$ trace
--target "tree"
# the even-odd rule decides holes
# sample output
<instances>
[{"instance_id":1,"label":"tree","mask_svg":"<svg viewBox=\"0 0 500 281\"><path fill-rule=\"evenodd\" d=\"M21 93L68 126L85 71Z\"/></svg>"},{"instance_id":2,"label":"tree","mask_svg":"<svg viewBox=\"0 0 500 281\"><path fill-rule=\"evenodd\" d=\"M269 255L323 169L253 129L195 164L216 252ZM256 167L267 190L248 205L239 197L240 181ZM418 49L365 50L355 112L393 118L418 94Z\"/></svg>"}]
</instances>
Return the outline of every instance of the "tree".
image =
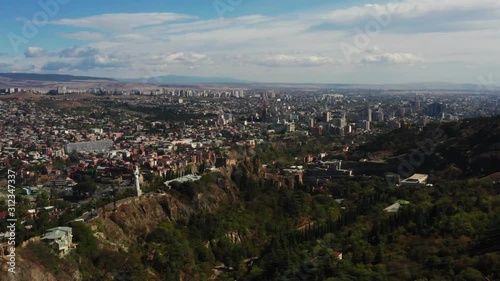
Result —
<instances>
[{"instance_id":1,"label":"tree","mask_svg":"<svg viewBox=\"0 0 500 281\"><path fill-rule=\"evenodd\" d=\"M96 244L96 239L93 235L92 231L82 222L76 222L71 225L74 239L75 242L78 243L77 249L77 253L85 257L89 258L93 257L93 253L94 254L97 247Z\"/></svg>"},{"instance_id":2,"label":"tree","mask_svg":"<svg viewBox=\"0 0 500 281\"><path fill-rule=\"evenodd\" d=\"M46 207L50 205L49 201L49 197L48 193L44 191L36 196L36 207Z\"/></svg>"},{"instance_id":3,"label":"tree","mask_svg":"<svg viewBox=\"0 0 500 281\"><path fill-rule=\"evenodd\" d=\"M53 162L53 168L56 169L60 170L64 169L66 163L64 161L61 157L56 158Z\"/></svg>"},{"instance_id":4,"label":"tree","mask_svg":"<svg viewBox=\"0 0 500 281\"><path fill-rule=\"evenodd\" d=\"M95 182L89 180L81 183L79 183L75 186L73 187L73 191L76 197L89 197L93 196L93 195L97 189L97 186Z\"/></svg>"},{"instance_id":5,"label":"tree","mask_svg":"<svg viewBox=\"0 0 500 281\"><path fill-rule=\"evenodd\" d=\"M458 280L476 281L485 280L481 272L473 268L472 268L469 267L464 270L461 271L460 274L461 279Z\"/></svg>"},{"instance_id":6,"label":"tree","mask_svg":"<svg viewBox=\"0 0 500 281\"><path fill-rule=\"evenodd\" d=\"M50 215L47 210L43 209L41 209L41 211L37 214L37 218L35 220L35 226L38 232L39 231L43 231L46 229L50 228L51 222Z\"/></svg>"},{"instance_id":7,"label":"tree","mask_svg":"<svg viewBox=\"0 0 500 281\"><path fill-rule=\"evenodd\" d=\"M74 150L70 152L69 157L68 159L70 163L78 163L79 160L78 153L76 150Z\"/></svg>"}]
</instances>

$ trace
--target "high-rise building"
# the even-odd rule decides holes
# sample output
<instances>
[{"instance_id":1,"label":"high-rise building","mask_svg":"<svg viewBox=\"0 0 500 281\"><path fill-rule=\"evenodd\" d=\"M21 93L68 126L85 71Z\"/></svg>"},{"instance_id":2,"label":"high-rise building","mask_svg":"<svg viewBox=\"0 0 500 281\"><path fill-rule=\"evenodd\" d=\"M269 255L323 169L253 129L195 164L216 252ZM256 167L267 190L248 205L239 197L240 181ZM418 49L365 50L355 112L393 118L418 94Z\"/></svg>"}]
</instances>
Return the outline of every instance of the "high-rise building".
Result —
<instances>
[{"instance_id":1,"label":"high-rise building","mask_svg":"<svg viewBox=\"0 0 500 281\"><path fill-rule=\"evenodd\" d=\"M345 127L347 125L347 121L345 112L334 112L332 117L333 125L334 125L341 128Z\"/></svg>"},{"instance_id":2,"label":"high-rise building","mask_svg":"<svg viewBox=\"0 0 500 281\"><path fill-rule=\"evenodd\" d=\"M323 113L323 121L328 123L329 122L332 120L332 113L329 111L327 111Z\"/></svg>"},{"instance_id":3,"label":"high-rise building","mask_svg":"<svg viewBox=\"0 0 500 281\"><path fill-rule=\"evenodd\" d=\"M426 110L426 114L429 116L436 117L440 117L445 110L445 105L441 103L437 103L437 102L429 105Z\"/></svg>"},{"instance_id":4,"label":"high-rise building","mask_svg":"<svg viewBox=\"0 0 500 281\"><path fill-rule=\"evenodd\" d=\"M365 120L370 121L371 123L372 119L372 109L368 107L366 107L358 112L358 121Z\"/></svg>"},{"instance_id":5,"label":"high-rise building","mask_svg":"<svg viewBox=\"0 0 500 281\"><path fill-rule=\"evenodd\" d=\"M363 129L364 130L369 131L370 129L370 121L366 120L363 120L359 122L359 128Z\"/></svg>"},{"instance_id":6,"label":"high-rise building","mask_svg":"<svg viewBox=\"0 0 500 281\"><path fill-rule=\"evenodd\" d=\"M268 105L264 103L263 105L262 112L262 122L267 122L268 118Z\"/></svg>"},{"instance_id":7,"label":"high-rise building","mask_svg":"<svg viewBox=\"0 0 500 281\"><path fill-rule=\"evenodd\" d=\"M66 94L67 92L67 87L65 86L61 87L57 87L57 94Z\"/></svg>"}]
</instances>

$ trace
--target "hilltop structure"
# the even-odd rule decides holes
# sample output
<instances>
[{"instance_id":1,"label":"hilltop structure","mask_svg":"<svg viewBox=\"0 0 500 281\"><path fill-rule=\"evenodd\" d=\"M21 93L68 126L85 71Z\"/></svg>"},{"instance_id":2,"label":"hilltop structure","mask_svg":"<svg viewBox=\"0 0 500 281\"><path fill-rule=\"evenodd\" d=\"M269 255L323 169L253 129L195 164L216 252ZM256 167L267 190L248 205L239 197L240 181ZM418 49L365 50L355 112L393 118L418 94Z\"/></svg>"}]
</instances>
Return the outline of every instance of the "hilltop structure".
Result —
<instances>
[{"instance_id":1,"label":"hilltop structure","mask_svg":"<svg viewBox=\"0 0 500 281\"><path fill-rule=\"evenodd\" d=\"M142 191L140 187L140 172L138 167L136 164L134 172L135 195L136 197L140 197L142 195Z\"/></svg>"}]
</instances>

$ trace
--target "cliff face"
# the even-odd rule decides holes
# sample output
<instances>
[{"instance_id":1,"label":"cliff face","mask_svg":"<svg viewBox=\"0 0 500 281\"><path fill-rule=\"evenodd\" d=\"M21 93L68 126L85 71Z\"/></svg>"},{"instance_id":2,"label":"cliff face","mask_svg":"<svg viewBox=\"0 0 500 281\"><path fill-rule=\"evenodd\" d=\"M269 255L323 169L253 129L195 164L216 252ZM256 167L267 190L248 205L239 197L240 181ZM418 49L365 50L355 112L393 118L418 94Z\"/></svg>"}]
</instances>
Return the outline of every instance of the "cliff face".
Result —
<instances>
[{"instance_id":1,"label":"cliff face","mask_svg":"<svg viewBox=\"0 0 500 281\"><path fill-rule=\"evenodd\" d=\"M104 215L88 223L96 233L96 237L104 244L117 246L126 250L127 245L136 241L138 237L143 236L151 232L163 221L169 221L188 220L192 214L202 211L214 212L219 208L220 204L227 200L231 201L236 199L237 190L229 180L225 178L221 178L218 183L207 186L205 191L196 195L192 200L188 202L179 200L170 194L149 194L139 198L129 198L117 204L117 210L113 212L110 206Z\"/></svg>"},{"instance_id":2,"label":"cliff face","mask_svg":"<svg viewBox=\"0 0 500 281\"><path fill-rule=\"evenodd\" d=\"M189 206L168 194L156 194L154 195L146 195L141 198L132 198L120 203L117 207L116 212L111 211L107 211L105 215L94 220L89 223L93 231L96 231L96 236L100 241L104 245L114 246L125 249L132 243L136 241L137 237L145 235L149 233L153 230L163 221L175 221L179 219L187 219L194 212L193 208Z\"/></svg>"},{"instance_id":3,"label":"cliff face","mask_svg":"<svg viewBox=\"0 0 500 281\"><path fill-rule=\"evenodd\" d=\"M51 272L47 271L47 269L36 261L32 261L24 258L23 257L22 249L21 252L16 254L16 263L15 274L8 272L8 266L5 259L0 259L0 280L5 281L47 281L70 280L81 281L82 279L81 275L77 268L69 270L65 270L61 269L55 274ZM67 265L63 266L66 267Z\"/></svg>"},{"instance_id":4,"label":"cliff face","mask_svg":"<svg viewBox=\"0 0 500 281\"><path fill-rule=\"evenodd\" d=\"M44 281L58 281L52 274L48 272L42 267L32 262L25 260L18 260L16 267L16 274L11 273L7 271L8 267L5 260L1 260L0 263L2 267L0 271L0 280L5 281L35 280Z\"/></svg>"}]
</instances>

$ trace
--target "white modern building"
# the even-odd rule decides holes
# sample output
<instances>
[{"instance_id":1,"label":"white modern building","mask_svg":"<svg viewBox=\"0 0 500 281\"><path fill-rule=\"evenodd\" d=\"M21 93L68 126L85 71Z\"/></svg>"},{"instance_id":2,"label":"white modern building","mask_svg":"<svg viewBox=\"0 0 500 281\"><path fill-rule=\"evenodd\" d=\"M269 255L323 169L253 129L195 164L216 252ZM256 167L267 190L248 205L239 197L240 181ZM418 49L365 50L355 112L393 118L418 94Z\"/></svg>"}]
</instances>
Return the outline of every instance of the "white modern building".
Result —
<instances>
[{"instance_id":1,"label":"white modern building","mask_svg":"<svg viewBox=\"0 0 500 281\"><path fill-rule=\"evenodd\" d=\"M401 186L425 186L427 182L428 178L428 175L426 174L415 174L401 181Z\"/></svg>"}]
</instances>

